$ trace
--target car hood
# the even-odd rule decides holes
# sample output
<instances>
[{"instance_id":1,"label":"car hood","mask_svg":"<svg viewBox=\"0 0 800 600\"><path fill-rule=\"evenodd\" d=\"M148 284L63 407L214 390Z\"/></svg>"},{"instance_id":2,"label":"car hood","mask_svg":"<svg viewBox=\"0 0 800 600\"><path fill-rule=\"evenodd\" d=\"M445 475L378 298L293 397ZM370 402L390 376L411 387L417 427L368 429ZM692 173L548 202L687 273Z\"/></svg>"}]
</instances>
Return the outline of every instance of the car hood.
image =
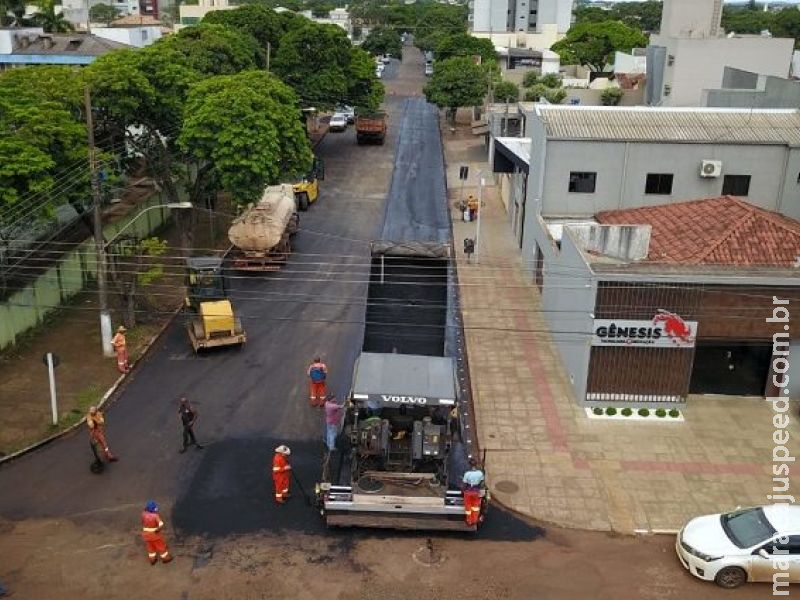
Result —
<instances>
[{"instance_id":1,"label":"car hood","mask_svg":"<svg viewBox=\"0 0 800 600\"><path fill-rule=\"evenodd\" d=\"M733 543L722 528L720 515L708 515L693 519L687 523L682 531L682 541L698 551L711 556L725 556L748 553L740 548Z\"/></svg>"}]
</instances>

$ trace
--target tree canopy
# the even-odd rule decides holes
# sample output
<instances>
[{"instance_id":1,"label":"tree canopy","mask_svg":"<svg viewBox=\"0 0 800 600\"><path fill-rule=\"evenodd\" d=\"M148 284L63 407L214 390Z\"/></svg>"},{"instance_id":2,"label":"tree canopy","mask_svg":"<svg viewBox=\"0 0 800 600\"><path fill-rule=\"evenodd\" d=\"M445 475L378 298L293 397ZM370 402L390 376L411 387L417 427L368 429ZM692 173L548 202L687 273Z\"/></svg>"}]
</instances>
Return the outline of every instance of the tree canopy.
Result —
<instances>
[{"instance_id":1,"label":"tree canopy","mask_svg":"<svg viewBox=\"0 0 800 600\"><path fill-rule=\"evenodd\" d=\"M110 4L96 4L90 8L89 13L90 20L93 22L98 22L108 24L120 17L120 12Z\"/></svg>"},{"instance_id":2,"label":"tree canopy","mask_svg":"<svg viewBox=\"0 0 800 600\"><path fill-rule=\"evenodd\" d=\"M186 106L186 116L178 142L182 149L200 165L200 171L204 177L215 181L239 203L247 203L258 199L265 185L291 179L309 170L313 160L310 144L303 126L297 95L274 76L263 71L246 71L235 75L212 77L197 84L190 91Z\"/></svg>"},{"instance_id":3,"label":"tree canopy","mask_svg":"<svg viewBox=\"0 0 800 600\"><path fill-rule=\"evenodd\" d=\"M222 10L209 12L202 20L202 24L222 25L250 35L255 39L262 50L266 50L267 44L271 44L271 50L273 54L277 51L281 39L290 29L298 27L308 21L302 17L290 12L278 13L264 5L258 4L250 4L231 10Z\"/></svg>"},{"instance_id":4,"label":"tree canopy","mask_svg":"<svg viewBox=\"0 0 800 600\"><path fill-rule=\"evenodd\" d=\"M400 56L402 52L402 44L400 34L397 30L391 27L383 27L379 26L372 29L367 36L361 46L362 49L374 55L383 54L390 54L396 56Z\"/></svg>"},{"instance_id":5,"label":"tree canopy","mask_svg":"<svg viewBox=\"0 0 800 600\"><path fill-rule=\"evenodd\" d=\"M486 94L488 81L485 70L468 57L455 57L438 62L430 81L424 88L424 92L428 101L442 108L448 109L453 117L457 108L477 105L481 104Z\"/></svg>"},{"instance_id":6,"label":"tree canopy","mask_svg":"<svg viewBox=\"0 0 800 600\"><path fill-rule=\"evenodd\" d=\"M433 49L436 60L444 60L456 56L481 56L482 61L493 61L497 59L497 54L495 50L494 45L489 39L478 38L466 33L458 33L454 34L447 34L436 39Z\"/></svg>"},{"instance_id":7,"label":"tree canopy","mask_svg":"<svg viewBox=\"0 0 800 600\"><path fill-rule=\"evenodd\" d=\"M198 25L182 29L176 34L159 39L153 46L170 49L182 55L185 65L205 75L234 74L247 69L264 66L264 54L254 38L249 34L221 25L202 23Z\"/></svg>"},{"instance_id":8,"label":"tree canopy","mask_svg":"<svg viewBox=\"0 0 800 600\"><path fill-rule=\"evenodd\" d=\"M600 22L588 22L576 25L569 29L565 37L550 48L560 55L562 64L578 64L587 66L594 71L603 71L608 63L613 61L614 51L630 52L633 48L646 46L648 42L647 38L640 30L632 28L618 21L604 21Z\"/></svg>"}]
</instances>

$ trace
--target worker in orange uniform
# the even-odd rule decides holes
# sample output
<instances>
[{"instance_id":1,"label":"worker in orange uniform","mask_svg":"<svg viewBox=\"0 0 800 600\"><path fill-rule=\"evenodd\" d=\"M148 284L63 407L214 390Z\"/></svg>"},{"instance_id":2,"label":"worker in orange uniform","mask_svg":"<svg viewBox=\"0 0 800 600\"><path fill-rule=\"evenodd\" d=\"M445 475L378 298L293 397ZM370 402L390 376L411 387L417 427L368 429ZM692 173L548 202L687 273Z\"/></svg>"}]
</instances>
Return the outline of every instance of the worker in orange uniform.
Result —
<instances>
[{"instance_id":1,"label":"worker in orange uniform","mask_svg":"<svg viewBox=\"0 0 800 600\"><path fill-rule=\"evenodd\" d=\"M485 479L484 473L477 467L477 462L474 458L470 458L469 462L470 468L465 473L463 477L463 496L465 512L465 517L467 525L477 525L480 519L481 501L483 490L483 486Z\"/></svg>"},{"instance_id":2,"label":"worker in orange uniform","mask_svg":"<svg viewBox=\"0 0 800 600\"><path fill-rule=\"evenodd\" d=\"M117 331L111 342L116 354L117 360L117 367L120 373L128 373L130 370L126 339L125 335L126 329L124 326L120 326Z\"/></svg>"},{"instance_id":3,"label":"worker in orange uniform","mask_svg":"<svg viewBox=\"0 0 800 600\"><path fill-rule=\"evenodd\" d=\"M327 366L321 362L320 357L315 357L314 362L308 367L307 372L310 382L310 403L312 407L323 407L327 396L327 388L326 384L327 374Z\"/></svg>"},{"instance_id":4,"label":"worker in orange uniform","mask_svg":"<svg viewBox=\"0 0 800 600\"><path fill-rule=\"evenodd\" d=\"M472 195L468 197L467 205L469 213L470 221L474 221L476 220L480 204L479 200Z\"/></svg>"},{"instance_id":5,"label":"worker in orange uniform","mask_svg":"<svg viewBox=\"0 0 800 600\"><path fill-rule=\"evenodd\" d=\"M290 474L291 468L288 459L291 453L290 449L284 445L280 445L275 450L272 466L272 472L275 498L275 502L279 504L284 504L290 496L290 483L291 479Z\"/></svg>"},{"instance_id":6,"label":"worker in orange uniform","mask_svg":"<svg viewBox=\"0 0 800 600\"><path fill-rule=\"evenodd\" d=\"M151 565L156 565L159 557L163 563L168 563L174 558L170 555L165 542L161 534L164 524L158 512L158 508L157 503L151 500L147 502L141 518L142 524L142 538L146 544L149 561Z\"/></svg>"},{"instance_id":7,"label":"worker in orange uniform","mask_svg":"<svg viewBox=\"0 0 800 600\"><path fill-rule=\"evenodd\" d=\"M101 454L108 462L116 462L118 459L109 449L105 434L105 424L104 415L95 406L91 406L87 415L86 420L87 426L89 430L90 443L97 462L101 463Z\"/></svg>"}]
</instances>

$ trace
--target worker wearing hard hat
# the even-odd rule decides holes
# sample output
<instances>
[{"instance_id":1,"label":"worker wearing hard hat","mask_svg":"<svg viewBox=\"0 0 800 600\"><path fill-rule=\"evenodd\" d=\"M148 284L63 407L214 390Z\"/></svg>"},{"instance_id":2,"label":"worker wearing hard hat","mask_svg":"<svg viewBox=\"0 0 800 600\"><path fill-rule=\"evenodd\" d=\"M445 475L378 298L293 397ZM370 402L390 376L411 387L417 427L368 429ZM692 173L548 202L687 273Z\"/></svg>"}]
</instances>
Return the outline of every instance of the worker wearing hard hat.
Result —
<instances>
[{"instance_id":1,"label":"worker wearing hard hat","mask_svg":"<svg viewBox=\"0 0 800 600\"><path fill-rule=\"evenodd\" d=\"M160 557L162 563L168 563L174 558L170 555L165 542L161 534L164 524L159 514L157 503L151 500L147 502L141 518L142 526L142 538L146 544L149 561L151 565L155 565Z\"/></svg>"},{"instance_id":2,"label":"worker wearing hard hat","mask_svg":"<svg viewBox=\"0 0 800 600\"><path fill-rule=\"evenodd\" d=\"M469 461L470 468L466 471L463 477L463 497L465 513L465 517L467 525L477 525L480 519L481 500L485 478L483 471L478 468L477 462L474 458L470 458Z\"/></svg>"},{"instance_id":3,"label":"worker wearing hard hat","mask_svg":"<svg viewBox=\"0 0 800 600\"><path fill-rule=\"evenodd\" d=\"M284 504L290 496L290 484L291 478L290 476L291 466L288 461L291 451L286 445L279 445L275 450L272 465L272 473L274 488L275 502L279 504Z\"/></svg>"},{"instance_id":4,"label":"worker wearing hard hat","mask_svg":"<svg viewBox=\"0 0 800 600\"><path fill-rule=\"evenodd\" d=\"M90 443L97 462L101 462L101 454L108 462L115 462L119 459L110 451L105 435L105 421L103 413L94 406L91 406L86 417L86 423L89 431Z\"/></svg>"},{"instance_id":5,"label":"worker wearing hard hat","mask_svg":"<svg viewBox=\"0 0 800 600\"><path fill-rule=\"evenodd\" d=\"M116 354L117 360L117 367L120 373L128 373L130 370L126 339L125 334L127 330L124 326L120 326L118 329L111 342Z\"/></svg>"}]
</instances>

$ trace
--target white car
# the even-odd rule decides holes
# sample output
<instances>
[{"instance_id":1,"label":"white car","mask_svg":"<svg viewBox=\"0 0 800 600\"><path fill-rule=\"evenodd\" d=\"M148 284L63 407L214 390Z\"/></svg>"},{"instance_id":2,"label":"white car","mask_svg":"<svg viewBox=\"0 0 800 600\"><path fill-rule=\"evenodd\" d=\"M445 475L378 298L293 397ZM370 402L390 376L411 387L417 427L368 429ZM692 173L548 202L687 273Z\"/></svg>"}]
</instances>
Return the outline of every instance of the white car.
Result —
<instances>
[{"instance_id":1,"label":"white car","mask_svg":"<svg viewBox=\"0 0 800 600\"><path fill-rule=\"evenodd\" d=\"M382 63L386 64L390 63L391 57L391 55L390 54L386 54L386 55L382 57Z\"/></svg>"},{"instance_id":2,"label":"white car","mask_svg":"<svg viewBox=\"0 0 800 600\"><path fill-rule=\"evenodd\" d=\"M676 550L679 560L692 575L707 581L714 581L724 588L735 588L747 582L776 582L780 585L790 582L800 582L800 506L785 504L775 504L767 506L739 509L730 513L708 515L695 518L688 522L677 535Z\"/></svg>"},{"instance_id":3,"label":"white car","mask_svg":"<svg viewBox=\"0 0 800 600\"><path fill-rule=\"evenodd\" d=\"M347 115L343 113L334 113L331 117L329 123L329 131L342 131L346 130L348 123Z\"/></svg>"},{"instance_id":4,"label":"white car","mask_svg":"<svg viewBox=\"0 0 800 600\"><path fill-rule=\"evenodd\" d=\"M338 107L337 107L335 112L343 114L346 116L348 124L353 124L355 121L355 112L353 106L343 105Z\"/></svg>"}]
</instances>

